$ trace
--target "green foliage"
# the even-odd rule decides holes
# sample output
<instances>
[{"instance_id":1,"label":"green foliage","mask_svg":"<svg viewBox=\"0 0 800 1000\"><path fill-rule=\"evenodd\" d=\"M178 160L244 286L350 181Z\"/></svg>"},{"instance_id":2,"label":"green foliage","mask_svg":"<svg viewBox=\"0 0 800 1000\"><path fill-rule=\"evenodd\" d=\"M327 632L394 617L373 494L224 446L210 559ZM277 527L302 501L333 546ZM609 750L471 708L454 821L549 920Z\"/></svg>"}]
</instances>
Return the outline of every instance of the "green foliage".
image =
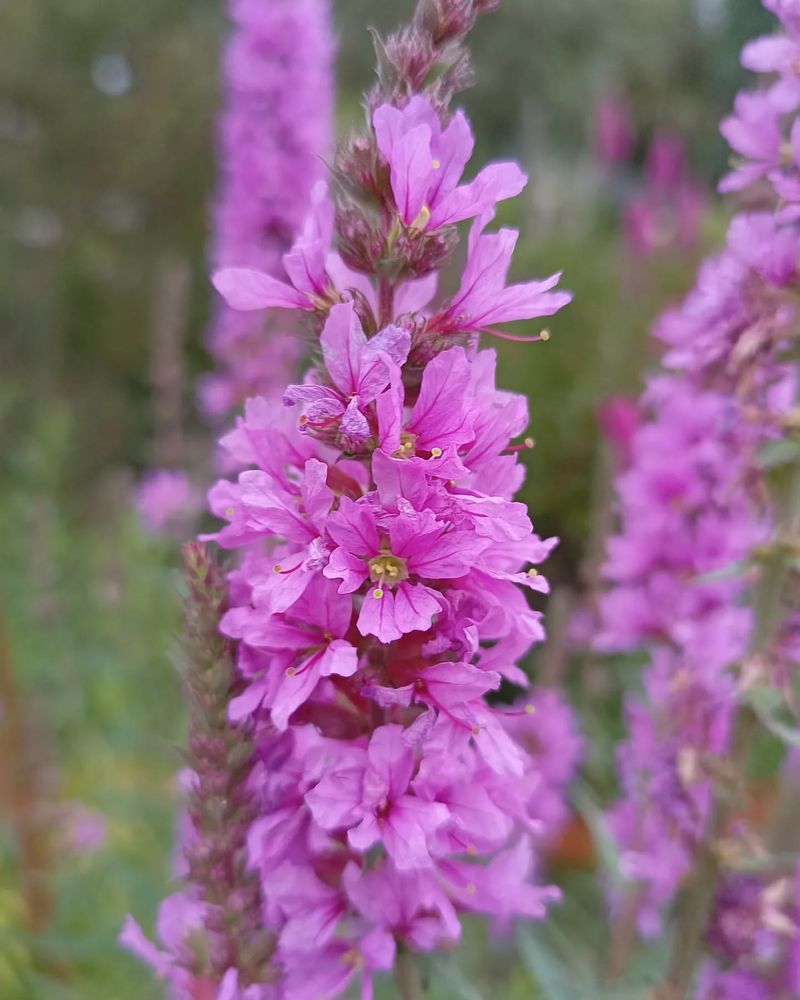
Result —
<instances>
[{"instance_id":1,"label":"green foliage","mask_svg":"<svg viewBox=\"0 0 800 1000\"><path fill-rule=\"evenodd\" d=\"M168 866L177 799L174 777L180 763L175 748L182 737L182 709L177 678L169 659L172 639L179 625L178 578L173 565L175 554L144 539L124 504L97 510L93 519L80 520L66 513L59 490L64 477L63 456L71 451L74 422L58 407L44 414L30 436L21 437L2 477L7 486L0 495L0 517L7 528L0 543L0 604L9 627L12 665L27 711L27 727L36 744L34 784L44 781L52 800L40 805L56 811L41 819L51 827L51 856L46 877L55 908L47 933L32 940L22 931L24 908L16 879L0 880L0 995L9 1000L102 1000L160 996L147 971L117 948L115 941L124 914L130 910L149 922L169 880ZM101 812L108 823L105 841L97 851L74 854L67 846L63 805L76 802ZM11 862L16 848L6 832Z\"/></svg>"}]
</instances>

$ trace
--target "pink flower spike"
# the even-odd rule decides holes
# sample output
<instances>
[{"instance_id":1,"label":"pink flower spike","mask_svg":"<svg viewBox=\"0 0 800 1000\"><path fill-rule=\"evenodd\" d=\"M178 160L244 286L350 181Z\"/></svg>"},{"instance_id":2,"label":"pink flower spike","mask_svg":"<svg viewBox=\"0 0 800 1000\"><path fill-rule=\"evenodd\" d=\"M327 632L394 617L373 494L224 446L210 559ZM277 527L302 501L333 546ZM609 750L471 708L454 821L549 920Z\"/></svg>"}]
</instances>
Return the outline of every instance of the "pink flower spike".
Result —
<instances>
[{"instance_id":1,"label":"pink flower spike","mask_svg":"<svg viewBox=\"0 0 800 1000\"><path fill-rule=\"evenodd\" d=\"M333 234L333 208L325 182L318 182L312 193L312 207L304 231L283 259L284 267L292 284L288 284L260 271L249 268L234 267L222 268L213 275L213 284L231 308L242 311L279 308L313 311L326 303L331 291L331 281L324 266Z\"/></svg>"}]
</instances>

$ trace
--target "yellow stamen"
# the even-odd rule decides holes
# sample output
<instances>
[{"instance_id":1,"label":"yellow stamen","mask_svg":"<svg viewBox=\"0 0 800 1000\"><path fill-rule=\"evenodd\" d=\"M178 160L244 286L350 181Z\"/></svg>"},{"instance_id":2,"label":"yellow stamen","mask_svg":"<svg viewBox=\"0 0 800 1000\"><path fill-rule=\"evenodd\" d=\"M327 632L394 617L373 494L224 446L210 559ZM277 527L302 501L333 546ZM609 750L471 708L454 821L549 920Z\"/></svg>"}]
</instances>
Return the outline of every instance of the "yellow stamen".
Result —
<instances>
[{"instance_id":1,"label":"yellow stamen","mask_svg":"<svg viewBox=\"0 0 800 1000\"><path fill-rule=\"evenodd\" d=\"M397 584L402 582L409 576L406 564L403 560L390 554L386 554L375 557L369 561L370 580L380 588L386 586L393 587Z\"/></svg>"},{"instance_id":2,"label":"yellow stamen","mask_svg":"<svg viewBox=\"0 0 800 1000\"><path fill-rule=\"evenodd\" d=\"M293 677L296 673L296 669L292 667L290 667L286 669L285 673L287 677Z\"/></svg>"},{"instance_id":3,"label":"yellow stamen","mask_svg":"<svg viewBox=\"0 0 800 1000\"><path fill-rule=\"evenodd\" d=\"M282 571L280 564L275 564L273 567L273 572L279 575Z\"/></svg>"},{"instance_id":4,"label":"yellow stamen","mask_svg":"<svg viewBox=\"0 0 800 1000\"><path fill-rule=\"evenodd\" d=\"M377 600L381 600L384 595L383 589L377 588L373 592L373 597Z\"/></svg>"},{"instance_id":5,"label":"yellow stamen","mask_svg":"<svg viewBox=\"0 0 800 1000\"><path fill-rule=\"evenodd\" d=\"M535 447L535 442L532 437L528 437L524 439L524 444L527 449L531 449Z\"/></svg>"},{"instance_id":6,"label":"yellow stamen","mask_svg":"<svg viewBox=\"0 0 800 1000\"><path fill-rule=\"evenodd\" d=\"M537 569L532 567L527 572L527 576L532 579L537 577L539 575Z\"/></svg>"},{"instance_id":7,"label":"yellow stamen","mask_svg":"<svg viewBox=\"0 0 800 1000\"><path fill-rule=\"evenodd\" d=\"M543 329L540 333L540 339L542 342L546 342L550 340L551 334L548 329Z\"/></svg>"},{"instance_id":8,"label":"yellow stamen","mask_svg":"<svg viewBox=\"0 0 800 1000\"><path fill-rule=\"evenodd\" d=\"M470 896L476 893L477 889L476 885L473 883L469 883L466 887L466 891Z\"/></svg>"},{"instance_id":9,"label":"yellow stamen","mask_svg":"<svg viewBox=\"0 0 800 1000\"><path fill-rule=\"evenodd\" d=\"M536 709L534 705L528 702L525 707L526 714L531 715L535 713Z\"/></svg>"},{"instance_id":10,"label":"yellow stamen","mask_svg":"<svg viewBox=\"0 0 800 1000\"><path fill-rule=\"evenodd\" d=\"M431 454L432 458L437 458L441 457L442 453L442 449L438 447L433 447L431 450Z\"/></svg>"},{"instance_id":11,"label":"yellow stamen","mask_svg":"<svg viewBox=\"0 0 800 1000\"><path fill-rule=\"evenodd\" d=\"M432 162L432 167L434 170L438 170L441 166L441 162L437 159L433 159Z\"/></svg>"},{"instance_id":12,"label":"yellow stamen","mask_svg":"<svg viewBox=\"0 0 800 1000\"><path fill-rule=\"evenodd\" d=\"M476 725L472 727L471 732L473 736L475 736L479 735L481 731L479 726Z\"/></svg>"},{"instance_id":13,"label":"yellow stamen","mask_svg":"<svg viewBox=\"0 0 800 1000\"><path fill-rule=\"evenodd\" d=\"M229 518L232 518L234 514L234 509L231 505L225 509L225 516Z\"/></svg>"},{"instance_id":14,"label":"yellow stamen","mask_svg":"<svg viewBox=\"0 0 800 1000\"><path fill-rule=\"evenodd\" d=\"M424 205L416 219L412 223L410 228L417 230L424 230L430 220L431 214L430 208L426 205Z\"/></svg>"}]
</instances>

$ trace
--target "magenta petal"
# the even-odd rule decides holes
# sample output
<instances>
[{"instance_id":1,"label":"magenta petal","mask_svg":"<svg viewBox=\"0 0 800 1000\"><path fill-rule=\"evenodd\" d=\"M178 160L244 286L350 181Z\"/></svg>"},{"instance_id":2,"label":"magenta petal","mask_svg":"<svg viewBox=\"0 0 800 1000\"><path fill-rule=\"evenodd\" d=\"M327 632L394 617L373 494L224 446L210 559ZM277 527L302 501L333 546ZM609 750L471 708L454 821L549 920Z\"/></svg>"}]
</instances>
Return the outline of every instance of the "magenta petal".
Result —
<instances>
[{"instance_id":1,"label":"magenta petal","mask_svg":"<svg viewBox=\"0 0 800 1000\"><path fill-rule=\"evenodd\" d=\"M472 182L454 190L436 206L432 212L428 228L433 229L477 216L488 210L492 209L497 202L514 197L520 193L527 183L527 177L515 162L491 164L484 168Z\"/></svg>"},{"instance_id":2,"label":"magenta petal","mask_svg":"<svg viewBox=\"0 0 800 1000\"><path fill-rule=\"evenodd\" d=\"M311 661L299 665L296 669L288 668L294 672L285 671L274 694L271 709L271 719L276 728L281 732L287 728L289 719L294 712L312 696L320 677L319 663L320 655L316 653Z\"/></svg>"},{"instance_id":3,"label":"magenta petal","mask_svg":"<svg viewBox=\"0 0 800 1000\"><path fill-rule=\"evenodd\" d=\"M256 711L262 703L268 691L266 682L251 682L243 693L232 699L228 706L228 717L231 722L239 722Z\"/></svg>"},{"instance_id":4,"label":"magenta petal","mask_svg":"<svg viewBox=\"0 0 800 1000\"><path fill-rule=\"evenodd\" d=\"M212 283L231 308L243 311L259 310L271 307L308 310L312 308L307 297L290 286L262 272L246 268L225 268L213 274Z\"/></svg>"},{"instance_id":5,"label":"magenta petal","mask_svg":"<svg viewBox=\"0 0 800 1000\"><path fill-rule=\"evenodd\" d=\"M358 652L354 646L344 640L339 639L331 641L321 659L319 669L321 676L328 676L335 675L347 677L351 676L356 672L358 665Z\"/></svg>"},{"instance_id":6,"label":"magenta petal","mask_svg":"<svg viewBox=\"0 0 800 1000\"><path fill-rule=\"evenodd\" d=\"M348 831L348 841L355 849L362 852L366 851L381 838L381 830L374 815L370 814L363 818L359 824Z\"/></svg>"},{"instance_id":7,"label":"magenta petal","mask_svg":"<svg viewBox=\"0 0 800 1000\"><path fill-rule=\"evenodd\" d=\"M364 597L357 623L357 628L361 635L374 635L383 643L393 642L401 637L402 633L395 620L395 594L389 590L382 591L370 589ZM376 592L382 596L376 597Z\"/></svg>"},{"instance_id":8,"label":"magenta petal","mask_svg":"<svg viewBox=\"0 0 800 1000\"><path fill-rule=\"evenodd\" d=\"M324 325L320 338L326 367L337 388L346 396L358 391L360 356L367 343L367 339L356 316L352 302L345 302L333 306Z\"/></svg>"},{"instance_id":9,"label":"magenta petal","mask_svg":"<svg viewBox=\"0 0 800 1000\"><path fill-rule=\"evenodd\" d=\"M434 591L422 584L412 585L404 582L397 588L394 598L394 621L400 635L415 631L425 631L430 628L433 616L441 610L441 604Z\"/></svg>"}]
</instances>

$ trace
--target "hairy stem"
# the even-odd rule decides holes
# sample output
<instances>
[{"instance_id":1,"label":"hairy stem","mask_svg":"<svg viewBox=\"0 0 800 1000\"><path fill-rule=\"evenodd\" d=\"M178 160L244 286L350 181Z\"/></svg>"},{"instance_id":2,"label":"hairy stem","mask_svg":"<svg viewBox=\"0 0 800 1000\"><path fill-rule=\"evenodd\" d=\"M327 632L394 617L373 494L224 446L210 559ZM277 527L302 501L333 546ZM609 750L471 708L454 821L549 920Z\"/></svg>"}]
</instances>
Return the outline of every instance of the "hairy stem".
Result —
<instances>
[{"instance_id":1,"label":"hairy stem","mask_svg":"<svg viewBox=\"0 0 800 1000\"><path fill-rule=\"evenodd\" d=\"M263 903L259 879L247 863L247 833L257 807L247 784L256 754L248 728L228 722L227 714L236 681L232 643L219 633L219 621L226 607L227 589L224 576L204 545L189 542L183 549L187 591L184 636L184 673L189 705L189 761L195 776L187 807L197 839L185 851L191 881L211 908L205 925L211 936L208 964L218 982L229 968L237 969L242 984L272 982L276 973L270 962L274 947L274 935L262 926Z\"/></svg>"},{"instance_id":2,"label":"hairy stem","mask_svg":"<svg viewBox=\"0 0 800 1000\"><path fill-rule=\"evenodd\" d=\"M380 278L378 284L379 308L378 324L381 328L387 326L391 321L394 314L394 303L395 287L392 281L385 278Z\"/></svg>"}]
</instances>

